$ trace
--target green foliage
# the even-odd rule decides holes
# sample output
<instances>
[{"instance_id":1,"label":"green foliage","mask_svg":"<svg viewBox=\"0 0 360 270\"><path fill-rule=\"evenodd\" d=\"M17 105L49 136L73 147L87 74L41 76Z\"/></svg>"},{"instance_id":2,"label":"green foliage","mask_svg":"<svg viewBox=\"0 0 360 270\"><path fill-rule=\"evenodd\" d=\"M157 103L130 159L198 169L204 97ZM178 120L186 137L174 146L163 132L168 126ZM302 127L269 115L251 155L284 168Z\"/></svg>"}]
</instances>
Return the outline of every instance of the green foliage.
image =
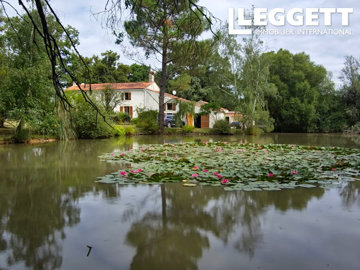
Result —
<instances>
[{"instance_id":1,"label":"green foliage","mask_svg":"<svg viewBox=\"0 0 360 270\"><path fill-rule=\"evenodd\" d=\"M29 129L19 129L21 130L16 130L15 135L14 133L13 139L15 143L21 143L25 142L29 140L31 136L31 133Z\"/></svg>"},{"instance_id":2,"label":"green foliage","mask_svg":"<svg viewBox=\"0 0 360 270\"><path fill-rule=\"evenodd\" d=\"M138 113L138 118L136 122L136 125L143 133L148 134L155 134L159 132L159 127L157 121L158 112L154 110L147 110L149 111L143 110L139 110Z\"/></svg>"},{"instance_id":3,"label":"green foliage","mask_svg":"<svg viewBox=\"0 0 360 270\"><path fill-rule=\"evenodd\" d=\"M136 125L137 125L138 119L139 118L132 118L130 122L131 124Z\"/></svg>"},{"instance_id":4,"label":"green foliage","mask_svg":"<svg viewBox=\"0 0 360 270\"><path fill-rule=\"evenodd\" d=\"M112 116L112 120L116 123L129 123L131 120L131 118L129 114L125 112L126 113L122 112L120 112L116 113L116 114Z\"/></svg>"},{"instance_id":5,"label":"green foliage","mask_svg":"<svg viewBox=\"0 0 360 270\"><path fill-rule=\"evenodd\" d=\"M32 121L30 122L31 130L36 134L57 136L59 131L59 122L57 117L54 113L50 113L42 116L41 119L37 119L37 121Z\"/></svg>"},{"instance_id":6,"label":"green foliage","mask_svg":"<svg viewBox=\"0 0 360 270\"><path fill-rule=\"evenodd\" d=\"M211 102L206 104L205 104L201 106L200 113L198 114L203 115L208 115L212 112L214 111L216 112L220 110L221 106L218 102Z\"/></svg>"},{"instance_id":7,"label":"green foliage","mask_svg":"<svg viewBox=\"0 0 360 270\"><path fill-rule=\"evenodd\" d=\"M118 137L120 136L124 136L126 135L126 131L124 127L119 125L116 125L112 127L114 128L113 132L114 136Z\"/></svg>"},{"instance_id":8,"label":"green foliage","mask_svg":"<svg viewBox=\"0 0 360 270\"><path fill-rule=\"evenodd\" d=\"M259 135L263 133L263 130L262 129L255 126L251 126L249 127L245 130L245 134L250 135Z\"/></svg>"},{"instance_id":9,"label":"green foliage","mask_svg":"<svg viewBox=\"0 0 360 270\"><path fill-rule=\"evenodd\" d=\"M182 128L182 131L185 133L192 133L194 131L195 127L193 126L184 125Z\"/></svg>"},{"instance_id":10,"label":"green foliage","mask_svg":"<svg viewBox=\"0 0 360 270\"><path fill-rule=\"evenodd\" d=\"M206 17L206 11L205 7L197 8L197 0L191 2L185 1L179 1L165 0L160 2L153 0L144 1L140 0L127 0L125 6L129 11L128 19L124 23L124 27L131 44L134 46L143 48L147 57L151 55L160 56L162 65L160 80L159 110L158 117L160 132L163 133L164 127L161 123L165 113L161 107L164 103L164 95L168 82L168 75L167 68L170 63L192 58L197 54L193 53L197 47L197 37L201 35L204 31L208 30L211 25ZM123 33L116 33L118 38L116 43L121 43L124 37Z\"/></svg>"},{"instance_id":11,"label":"green foliage","mask_svg":"<svg viewBox=\"0 0 360 270\"><path fill-rule=\"evenodd\" d=\"M18 120L31 127L33 132L39 133L45 135L56 135L57 131L57 122L55 112L55 103L53 86L51 78L51 71L46 52L41 38L31 25L28 14L21 18L15 17L6 20L4 25L0 30L4 47L0 47L0 119L9 118ZM55 20L52 16L48 16L47 20L49 24L49 32L57 38L61 49L66 50L69 44L65 44L64 31L57 25ZM39 25L40 18L36 12L31 12L35 23ZM63 58L66 59L65 53Z\"/></svg>"},{"instance_id":12,"label":"green foliage","mask_svg":"<svg viewBox=\"0 0 360 270\"><path fill-rule=\"evenodd\" d=\"M133 63L130 67L130 73L128 76L129 81L132 82L137 82L148 81L149 71L150 73L150 68L149 66L134 64Z\"/></svg>"},{"instance_id":13,"label":"green foliage","mask_svg":"<svg viewBox=\"0 0 360 270\"><path fill-rule=\"evenodd\" d=\"M223 120L217 120L214 124L212 131L215 134L222 134L224 135L231 134L231 128L228 122L229 121Z\"/></svg>"},{"instance_id":14,"label":"green foliage","mask_svg":"<svg viewBox=\"0 0 360 270\"><path fill-rule=\"evenodd\" d=\"M195 103L193 102L183 102L179 100L176 100L176 105L177 103L179 108L178 111L175 115L175 120L176 126L177 126L181 127L183 124L183 120L188 114L193 115L195 114Z\"/></svg>"},{"instance_id":15,"label":"green foliage","mask_svg":"<svg viewBox=\"0 0 360 270\"><path fill-rule=\"evenodd\" d=\"M324 67L317 65L310 61L310 57L304 53L292 54L289 51L280 49L277 53L272 52L262 55L270 64L270 81L276 85L279 93L275 96L267 97L270 114L275 120L275 130L283 132L338 131L344 128L344 119L340 102L340 98L335 91L334 86Z\"/></svg>"},{"instance_id":16,"label":"green foliage","mask_svg":"<svg viewBox=\"0 0 360 270\"><path fill-rule=\"evenodd\" d=\"M76 110L73 114L73 121L75 128L77 134L79 138L85 139L102 138L111 137L114 133L113 129L106 123L104 121L100 115L98 115L96 111L92 108L90 104L87 103L81 99L81 101L76 104Z\"/></svg>"},{"instance_id":17,"label":"green foliage","mask_svg":"<svg viewBox=\"0 0 360 270\"><path fill-rule=\"evenodd\" d=\"M135 131L134 127L132 126L124 126L125 131L125 135L128 136L134 135Z\"/></svg>"},{"instance_id":18,"label":"green foliage","mask_svg":"<svg viewBox=\"0 0 360 270\"><path fill-rule=\"evenodd\" d=\"M360 121L360 61L352 56L347 56L345 60L345 64L342 70L342 74L341 78L343 82L342 91L341 89L342 95L342 100L345 107L347 122L348 126L354 125Z\"/></svg>"}]
</instances>

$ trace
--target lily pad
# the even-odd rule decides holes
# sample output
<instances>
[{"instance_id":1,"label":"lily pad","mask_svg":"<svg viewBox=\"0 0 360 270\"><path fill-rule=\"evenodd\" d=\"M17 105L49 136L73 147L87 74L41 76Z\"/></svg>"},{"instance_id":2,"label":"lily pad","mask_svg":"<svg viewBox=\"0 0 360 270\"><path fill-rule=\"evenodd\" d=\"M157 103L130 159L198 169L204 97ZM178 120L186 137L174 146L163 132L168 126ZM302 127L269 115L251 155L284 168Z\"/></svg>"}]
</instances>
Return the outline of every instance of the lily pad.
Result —
<instances>
[{"instance_id":1,"label":"lily pad","mask_svg":"<svg viewBox=\"0 0 360 270\"><path fill-rule=\"evenodd\" d=\"M300 187L307 188L321 187L325 188L339 186L341 183L360 180L360 150L354 149L322 147L312 147L297 145L268 144L268 145L234 143L230 144L221 142L208 143L196 142L175 145L171 147L164 145L155 145L143 146L144 150L133 150L123 154L110 153L99 156L100 160L117 163L122 172L116 172L99 178L98 183L107 183L132 184L139 183L156 184L168 182L182 182L191 186L206 186L223 187L226 191L236 190L253 191L291 189Z\"/></svg>"}]
</instances>

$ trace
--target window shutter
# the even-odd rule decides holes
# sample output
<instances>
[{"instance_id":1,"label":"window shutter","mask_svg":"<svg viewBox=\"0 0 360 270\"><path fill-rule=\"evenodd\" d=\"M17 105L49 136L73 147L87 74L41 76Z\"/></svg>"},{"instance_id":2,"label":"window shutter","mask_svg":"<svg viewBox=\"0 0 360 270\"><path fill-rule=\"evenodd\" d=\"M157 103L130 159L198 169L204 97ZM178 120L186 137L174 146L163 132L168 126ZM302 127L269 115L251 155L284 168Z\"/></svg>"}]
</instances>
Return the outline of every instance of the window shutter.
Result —
<instances>
[{"instance_id":1,"label":"window shutter","mask_svg":"<svg viewBox=\"0 0 360 270\"><path fill-rule=\"evenodd\" d=\"M131 107L129 107L129 114L132 119L133 116L133 108Z\"/></svg>"},{"instance_id":2,"label":"window shutter","mask_svg":"<svg viewBox=\"0 0 360 270\"><path fill-rule=\"evenodd\" d=\"M124 107L122 106L120 106L120 112L123 112L124 111Z\"/></svg>"},{"instance_id":3,"label":"window shutter","mask_svg":"<svg viewBox=\"0 0 360 270\"><path fill-rule=\"evenodd\" d=\"M128 95L128 100L131 100L131 92L129 92Z\"/></svg>"}]
</instances>

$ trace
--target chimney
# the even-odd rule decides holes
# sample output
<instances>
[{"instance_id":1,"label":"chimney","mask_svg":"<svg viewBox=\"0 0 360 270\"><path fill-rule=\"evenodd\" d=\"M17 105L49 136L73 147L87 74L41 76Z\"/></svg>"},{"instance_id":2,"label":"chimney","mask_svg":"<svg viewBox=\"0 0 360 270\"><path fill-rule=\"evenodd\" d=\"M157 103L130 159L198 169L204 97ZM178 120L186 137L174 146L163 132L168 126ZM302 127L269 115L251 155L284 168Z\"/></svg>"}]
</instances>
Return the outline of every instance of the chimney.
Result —
<instances>
[{"instance_id":1,"label":"chimney","mask_svg":"<svg viewBox=\"0 0 360 270\"><path fill-rule=\"evenodd\" d=\"M149 82L153 83L154 81L154 72L150 70L149 75Z\"/></svg>"}]
</instances>

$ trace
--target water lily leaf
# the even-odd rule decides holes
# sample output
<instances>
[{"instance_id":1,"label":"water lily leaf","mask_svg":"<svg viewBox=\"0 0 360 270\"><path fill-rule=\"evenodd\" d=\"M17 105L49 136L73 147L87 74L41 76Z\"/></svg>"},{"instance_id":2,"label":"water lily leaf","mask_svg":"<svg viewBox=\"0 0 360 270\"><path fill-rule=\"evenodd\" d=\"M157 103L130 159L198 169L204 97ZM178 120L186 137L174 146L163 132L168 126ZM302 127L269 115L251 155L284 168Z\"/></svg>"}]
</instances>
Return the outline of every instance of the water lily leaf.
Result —
<instances>
[{"instance_id":1,"label":"water lily leaf","mask_svg":"<svg viewBox=\"0 0 360 270\"><path fill-rule=\"evenodd\" d=\"M266 145L252 144L213 142L206 144L198 142L172 146L152 145L152 151L140 151L139 149L128 152L122 157L120 151L99 156L100 160L111 162L117 162L120 170L125 170L127 174L125 178L117 172L98 178L98 183L116 183L123 184L146 183L184 182L184 184L197 184L203 186L221 186L227 190L243 190L247 191L258 190L271 190L292 189L300 187L312 188L318 186L325 188L339 186L345 182L360 180L360 150L355 149L320 147L312 147L296 145L288 145L270 144ZM230 181L225 185L220 184L223 179ZM139 168L141 172L133 172ZM149 145L143 148L149 149Z\"/></svg>"}]
</instances>

